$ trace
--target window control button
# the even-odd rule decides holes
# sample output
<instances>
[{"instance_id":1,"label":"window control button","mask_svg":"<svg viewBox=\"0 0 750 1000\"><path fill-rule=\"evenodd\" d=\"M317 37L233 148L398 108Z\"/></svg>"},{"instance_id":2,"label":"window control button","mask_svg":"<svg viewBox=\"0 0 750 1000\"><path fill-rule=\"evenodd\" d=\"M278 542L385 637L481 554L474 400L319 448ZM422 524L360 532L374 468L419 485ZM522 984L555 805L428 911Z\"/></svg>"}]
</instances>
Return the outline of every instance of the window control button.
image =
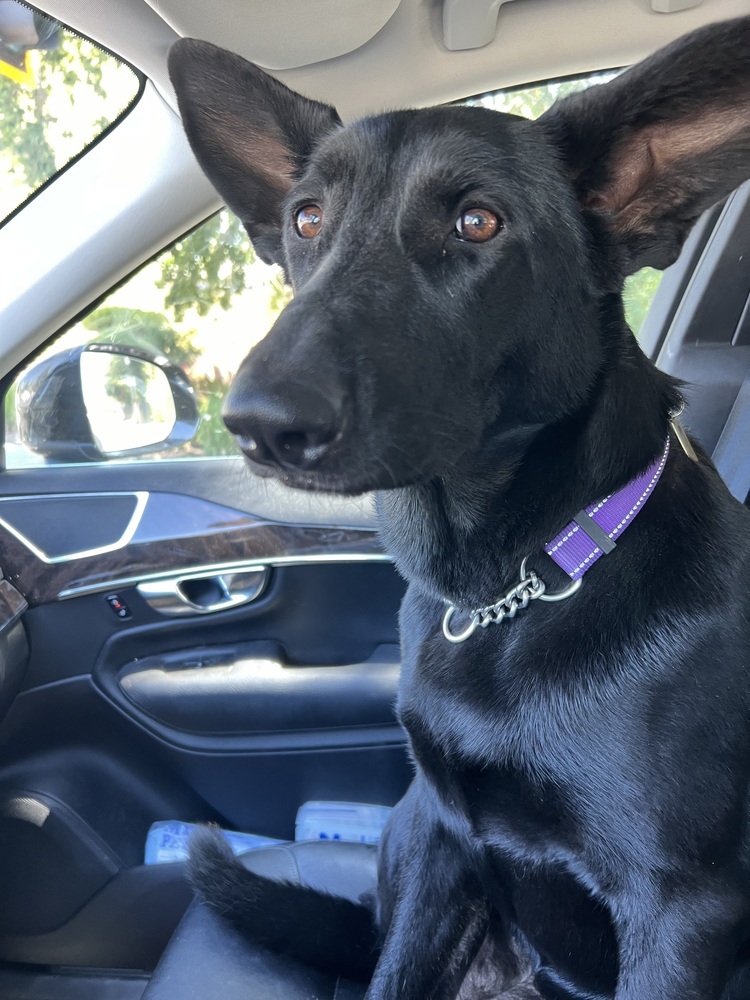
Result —
<instances>
[{"instance_id":1,"label":"window control button","mask_svg":"<svg viewBox=\"0 0 750 1000\"><path fill-rule=\"evenodd\" d=\"M132 614L129 608L123 600L117 595L113 594L106 597L106 601L116 616L123 620L132 618Z\"/></svg>"}]
</instances>

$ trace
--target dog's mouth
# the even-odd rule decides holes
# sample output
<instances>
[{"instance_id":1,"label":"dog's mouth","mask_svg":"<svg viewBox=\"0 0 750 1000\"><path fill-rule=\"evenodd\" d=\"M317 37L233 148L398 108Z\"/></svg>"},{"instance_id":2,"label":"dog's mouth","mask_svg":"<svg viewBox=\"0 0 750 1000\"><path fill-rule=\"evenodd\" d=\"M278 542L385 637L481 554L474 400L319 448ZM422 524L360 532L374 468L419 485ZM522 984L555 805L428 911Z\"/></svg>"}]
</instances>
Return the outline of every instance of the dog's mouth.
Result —
<instances>
[{"instance_id":1,"label":"dog's mouth","mask_svg":"<svg viewBox=\"0 0 750 1000\"><path fill-rule=\"evenodd\" d=\"M250 372L235 382L225 402L224 421L246 459L250 470L264 479L274 479L293 489L347 495L402 488L430 481L454 464L466 446L467 437L455 420L448 421L439 410L407 406L391 398L387 406L378 401L371 379L360 378L358 385L340 385L338 393L322 390L320 382L313 384L289 380L266 383Z\"/></svg>"},{"instance_id":2,"label":"dog's mouth","mask_svg":"<svg viewBox=\"0 0 750 1000\"><path fill-rule=\"evenodd\" d=\"M375 491L401 488L425 481L431 476L425 474L399 475L386 469L351 469L344 471L327 470L323 468L303 470L270 465L254 461L251 454L243 451L249 470L254 474L265 479L274 479L291 488L304 491L355 496Z\"/></svg>"},{"instance_id":3,"label":"dog's mouth","mask_svg":"<svg viewBox=\"0 0 750 1000\"><path fill-rule=\"evenodd\" d=\"M303 472L270 467L254 462L247 457L248 467L253 474L265 479L273 479L290 488L303 491L355 496L383 488L379 484L363 479L322 472L310 471Z\"/></svg>"},{"instance_id":4,"label":"dog's mouth","mask_svg":"<svg viewBox=\"0 0 750 1000\"><path fill-rule=\"evenodd\" d=\"M260 455L256 443L240 435L235 436L250 471L261 478L275 480L296 490L354 496L375 491L397 489L418 484L433 478L436 472L428 468L429 463L407 462L401 454L397 463L391 455L382 455L368 442L349 439L343 433L337 435L330 448L307 456L304 465L281 460L269 460L268 455Z\"/></svg>"}]
</instances>

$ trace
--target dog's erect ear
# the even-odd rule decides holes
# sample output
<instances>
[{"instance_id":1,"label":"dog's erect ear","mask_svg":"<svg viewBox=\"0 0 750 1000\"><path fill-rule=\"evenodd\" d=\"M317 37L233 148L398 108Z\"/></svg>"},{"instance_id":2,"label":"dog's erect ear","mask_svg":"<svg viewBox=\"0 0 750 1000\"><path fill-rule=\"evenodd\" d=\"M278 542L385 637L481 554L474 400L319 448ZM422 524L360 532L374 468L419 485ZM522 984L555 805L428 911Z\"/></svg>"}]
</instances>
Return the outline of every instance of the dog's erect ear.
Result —
<instances>
[{"instance_id":1,"label":"dog's erect ear","mask_svg":"<svg viewBox=\"0 0 750 1000\"><path fill-rule=\"evenodd\" d=\"M181 39L171 47L168 59L169 73L176 92L185 130L198 162L226 203L242 220L258 255L267 262L281 262L280 229L280 202L302 169L316 143L326 134L342 124L336 112L331 106L304 98L246 60L209 43L193 39Z\"/></svg>"},{"instance_id":2,"label":"dog's erect ear","mask_svg":"<svg viewBox=\"0 0 750 1000\"><path fill-rule=\"evenodd\" d=\"M729 193L750 175L750 16L702 28L670 45L608 83L562 100L540 119L560 144L582 206L603 215L624 254L623 269L629 274L646 265L662 268L675 261L684 239L701 212Z\"/></svg>"}]
</instances>

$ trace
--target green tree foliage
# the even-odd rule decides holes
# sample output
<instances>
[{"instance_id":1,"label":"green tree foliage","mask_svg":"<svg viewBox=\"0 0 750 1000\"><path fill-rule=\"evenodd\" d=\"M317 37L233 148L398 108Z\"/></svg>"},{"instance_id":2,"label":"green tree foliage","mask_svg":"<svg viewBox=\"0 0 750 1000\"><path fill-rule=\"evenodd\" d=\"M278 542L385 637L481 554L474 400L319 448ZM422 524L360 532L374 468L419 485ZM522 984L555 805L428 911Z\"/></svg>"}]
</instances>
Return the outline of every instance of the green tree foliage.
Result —
<instances>
[{"instance_id":1,"label":"green tree foliage","mask_svg":"<svg viewBox=\"0 0 750 1000\"><path fill-rule=\"evenodd\" d=\"M82 326L91 333L91 340L134 346L157 353L192 375L202 419L190 448L199 454L231 454L237 450L221 422L220 411L228 380L217 368L211 373L196 375L191 371L200 353L195 344L196 330L177 329L168 316L181 325L190 309L205 317L214 307L231 308L233 297L247 288L247 269L256 259L239 219L224 210L184 237L159 258L161 276L157 286L164 291L164 313L123 306L101 306L84 318ZM104 84L117 68L130 73L105 51L64 29L59 32L59 45L34 55L34 85L28 85L0 75L0 145L7 168L15 180L18 200L23 200L97 136L123 108L109 99ZM73 109L85 90L87 108L92 93L101 98L101 112L86 119L75 113L75 135L61 124L58 109L61 94ZM277 309L282 308L289 294L280 281L273 286L272 296ZM5 402L11 431L15 422L12 390ZM132 88L120 86L127 103L137 91L137 79L132 75Z\"/></svg>"},{"instance_id":2,"label":"green tree foliage","mask_svg":"<svg viewBox=\"0 0 750 1000\"><path fill-rule=\"evenodd\" d=\"M45 114L46 88L38 88L34 91L25 91L15 82L0 75L0 106L3 110L0 114L0 147L10 152L11 163L10 168L11 174L18 174L26 193L30 193L55 172L56 168L54 153L46 139L46 123L48 119Z\"/></svg>"},{"instance_id":3,"label":"green tree foliage","mask_svg":"<svg viewBox=\"0 0 750 1000\"><path fill-rule=\"evenodd\" d=\"M640 331L649 309L654 296L662 280L663 272L650 268L644 268L627 278L624 285L623 296L626 320L631 330L637 334Z\"/></svg>"},{"instance_id":4,"label":"green tree foliage","mask_svg":"<svg viewBox=\"0 0 750 1000\"><path fill-rule=\"evenodd\" d=\"M546 111L557 101L570 94L584 90L613 78L616 73L602 73L579 78L573 78L543 83L536 86L486 93L464 102L472 106L481 106L535 120Z\"/></svg>"},{"instance_id":5,"label":"green tree foliage","mask_svg":"<svg viewBox=\"0 0 750 1000\"><path fill-rule=\"evenodd\" d=\"M165 290L165 308L172 309L177 321L182 321L187 310L193 309L201 316L206 316L215 305L227 310L231 308L234 298L248 287L248 269L256 260L251 244L239 219L231 212L225 210L218 213L178 241L160 257L161 275L158 287ZM275 312L281 311L291 297L290 290L277 275L272 282L270 308Z\"/></svg>"},{"instance_id":6,"label":"green tree foliage","mask_svg":"<svg viewBox=\"0 0 750 1000\"><path fill-rule=\"evenodd\" d=\"M34 85L23 84L0 75L0 149L9 154L11 173L21 181L22 197L32 192L50 177L106 127L110 119L101 114L89 119L76 119L75 145L65 141L73 138L69 130L63 130L59 137L62 141L53 146L52 137L60 121L50 106L52 93L66 94L71 107L75 105L76 89L82 83L106 103L107 99L102 80L104 67L113 62L112 57L87 41L63 30L57 47L46 50L38 61ZM133 95L137 89L137 79L133 77ZM110 115L115 118L120 108Z\"/></svg>"},{"instance_id":7,"label":"green tree foliage","mask_svg":"<svg viewBox=\"0 0 750 1000\"><path fill-rule=\"evenodd\" d=\"M174 244L160 257L161 277L157 287L165 289L165 308L172 309L178 322L183 320L186 310L194 308L199 316L205 316L216 305L229 310L234 296L244 291L247 286L246 268L255 261L255 257L246 234L237 217L228 212L220 212Z\"/></svg>"},{"instance_id":8,"label":"green tree foliage","mask_svg":"<svg viewBox=\"0 0 750 1000\"><path fill-rule=\"evenodd\" d=\"M212 373L193 376L192 380L198 396L201 421L191 443L191 449L198 454L216 456L237 454L237 445L226 429L222 419L222 411L223 401L229 385L228 380L215 368Z\"/></svg>"},{"instance_id":9,"label":"green tree foliage","mask_svg":"<svg viewBox=\"0 0 750 1000\"><path fill-rule=\"evenodd\" d=\"M113 105L104 85L118 69L132 77L132 86L119 85L126 105L137 89L137 79L112 56L69 31L60 29L58 46L35 54L35 83L31 86L0 76L0 150L5 150L11 173L18 179L19 197L24 198L48 179L108 125L123 110L122 99ZM164 291L164 306L180 324L190 309L204 317L216 306L229 310L235 297L247 288L247 270L255 261L253 250L240 221L231 213L224 211L217 214L174 244L159 259L161 276L158 287ZM101 113L87 119L75 115L75 137L68 128L60 132L60 123L52 108L52 95L63 95L72 108L85 91L88 106L92 92L101 99ZM290 297L280 279L273 284L271 308L280 310Z\"/></svg>"},{"instance_id":10,"label":"green tree foliage","mask_svg":"<svg viewBox=\"0 0 750 1000\"><path fill-rule=\"evenodd\" d=\"M83 327L96 333L92 340L103 343L112 343L135 347L163 355L174 365L189 370L197 359L198 354L193 343L195 331L176 331L164 314L125 307L103 306L90 313L83 321Z\"/></svg>"}]
</instances>

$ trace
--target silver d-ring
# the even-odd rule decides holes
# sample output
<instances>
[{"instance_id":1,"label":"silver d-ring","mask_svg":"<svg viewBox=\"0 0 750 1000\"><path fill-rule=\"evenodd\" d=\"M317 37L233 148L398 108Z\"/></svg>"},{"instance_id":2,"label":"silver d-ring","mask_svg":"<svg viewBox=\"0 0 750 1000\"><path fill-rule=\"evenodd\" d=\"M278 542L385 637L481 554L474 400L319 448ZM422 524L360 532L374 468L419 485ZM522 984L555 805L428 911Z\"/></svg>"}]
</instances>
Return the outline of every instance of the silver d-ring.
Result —
<instances>
[{"instance_id":1,"label":"silver d-ring","mask_svg":"<svg viewBox=\"0 0 750 1000\"><path fill-rule=\"evenodd\" d=\"M550 602L552 603L564 600L574 595L580 588L584 579L580 576L579 579L571 583L571 585L558 592L550 593L545 590L542 594L538 595L538 599L544 602ZM520 573L520 577L522 581L526 579L526 570L529 557L525 557L521 564Z\"/></svg>"},{"instance_id":2,"label":"silver d-ring","mask_svg":"<svg viewBox=\"0 0 750 1000\"><path fill-rule=\"evenodd\" d=\"M463 631L454 634L450 631L449 626L454 613L458 610L455 606L451 605L447 609L444 615L442 625L443 634L447 640L453 643L459 643L464 641L470 637L476 630L478 626L478 619L473 615L469 624Z\"/></svg>"}]
</instances>

